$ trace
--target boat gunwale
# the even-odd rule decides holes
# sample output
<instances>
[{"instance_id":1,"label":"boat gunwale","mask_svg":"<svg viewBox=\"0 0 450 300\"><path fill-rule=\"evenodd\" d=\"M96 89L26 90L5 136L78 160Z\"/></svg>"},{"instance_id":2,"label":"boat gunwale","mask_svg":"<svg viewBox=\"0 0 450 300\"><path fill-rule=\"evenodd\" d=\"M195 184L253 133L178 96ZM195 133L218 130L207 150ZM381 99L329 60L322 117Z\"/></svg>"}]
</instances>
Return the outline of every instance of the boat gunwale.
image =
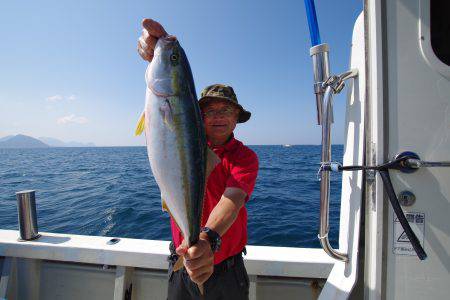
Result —
<instances>
[{"instance_id":1,"label":"boat gunwale","mask_svg":"<svg viewBox=\"0 0 450 300\"><path fill-rule=\"evenodd\" d=\"M166 270L168 264L166 259L169 253L168 247L169 241L121 238L118 243L111 245L106 244L113 237L61 234L41 232L42 237L36 240L23 242L18 240L19 232L15 230L0 230L0 256L57 261L131 267ZM262 246L255 246L249 245L247 249L247 253L244 257L248 275L306 278L327 278L333 266L334 262L322 249Z\"/></svg>"}]
</instances>

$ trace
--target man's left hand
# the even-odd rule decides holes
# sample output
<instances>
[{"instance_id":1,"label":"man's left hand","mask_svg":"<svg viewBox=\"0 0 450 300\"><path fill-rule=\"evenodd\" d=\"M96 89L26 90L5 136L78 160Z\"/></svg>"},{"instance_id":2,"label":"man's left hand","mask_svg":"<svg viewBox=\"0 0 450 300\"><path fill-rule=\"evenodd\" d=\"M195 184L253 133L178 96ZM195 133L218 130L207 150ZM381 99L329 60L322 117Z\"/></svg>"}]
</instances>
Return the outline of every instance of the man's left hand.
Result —
<instances>
[{"instance_id":1,"label":"man's left hand","mask_svg":"<svg viewBox=\"0 0 450 300\"><path fill-rule=\"evenodd\" d=\"M194 245L187 249L186 245L180 245L176 250L177 254L184 257L184 265L188 274L193 282L199 284L203 284L210 277L213 272L214 268L214 255L211 249L210 244L206 237L200 234L200 238L198 242Z\"/></svg>"}]
</instances>

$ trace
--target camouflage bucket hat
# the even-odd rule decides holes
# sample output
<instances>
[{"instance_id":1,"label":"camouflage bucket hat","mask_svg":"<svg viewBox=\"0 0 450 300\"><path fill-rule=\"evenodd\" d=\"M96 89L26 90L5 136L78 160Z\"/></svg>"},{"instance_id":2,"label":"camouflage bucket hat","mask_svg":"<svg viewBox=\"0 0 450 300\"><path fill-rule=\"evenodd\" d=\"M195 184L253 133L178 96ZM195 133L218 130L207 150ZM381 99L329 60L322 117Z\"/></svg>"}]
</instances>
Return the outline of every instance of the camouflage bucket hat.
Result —
<instances>
[{"instance_id":1,"label":"camouflage bucket hat","mask_svg":"<svg viewBox=\"0 0 450 300\"><path fill-rule=\"evenodd\" d=\"M247 111L239 104L235 93L232 87L227 85L219 84L215 84L207 87L202 91L201 96L198 102L201 108L211 101L215 101L219 100L229 102L240 110L237 123L244 123L250 119L251 113Z\"/></svg>"}]
</instances>

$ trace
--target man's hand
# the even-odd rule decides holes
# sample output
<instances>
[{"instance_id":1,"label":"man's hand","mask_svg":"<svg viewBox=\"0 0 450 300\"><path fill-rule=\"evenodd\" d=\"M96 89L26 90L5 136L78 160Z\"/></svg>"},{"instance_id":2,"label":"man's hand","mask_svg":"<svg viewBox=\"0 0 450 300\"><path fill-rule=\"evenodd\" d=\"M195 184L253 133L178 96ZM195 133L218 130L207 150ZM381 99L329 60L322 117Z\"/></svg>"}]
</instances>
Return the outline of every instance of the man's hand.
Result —
<instances>
[{"instance_id":1,"label":"man's hand","mask_svg":"<svg viewBox=\"0 0 450 300\"><path fill-rule=\"evenodd\" d=\"M184 265L188 274L192 281L200 285L204 283L210 277L213 272L214 268L214 255L211 249L210 244L205 233L201 233L199 241L194 245L188 249L187 248L184 243L176 249L177 254L184 257Z\"/></svg>"},{"instance_id":2,"label":"man's hand","mask_svg":"<svg viewBox=\"0 0 450 300\"><path fill-rule=\"evenodd\" d=\"M154 49L156 45L157 40L161 37L169 35L167 33L161 24L151 19L144 19L142 22L143 30L138 42L138 51L141 57L145 60L150 62L153 58L154 54Z\"/></svg>"}]
</instances>

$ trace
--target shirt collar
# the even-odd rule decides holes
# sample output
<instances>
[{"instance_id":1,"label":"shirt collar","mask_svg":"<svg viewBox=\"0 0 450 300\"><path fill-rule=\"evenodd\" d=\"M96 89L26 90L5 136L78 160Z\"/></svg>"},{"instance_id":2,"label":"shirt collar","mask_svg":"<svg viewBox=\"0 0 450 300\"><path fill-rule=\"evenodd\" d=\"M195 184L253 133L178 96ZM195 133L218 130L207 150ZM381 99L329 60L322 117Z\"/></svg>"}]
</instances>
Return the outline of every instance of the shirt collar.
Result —
<instances>
[{"instance_id":1,"label":"shirt collar","mask_svg":"<svg viewBox=\"0 0 450 300\"><path fill-rule=\"evenodd\" d=\"M211 149L220 151L221 152L227 152L233 149L238 143L238 142L234 137L234 133L232 133L229 139L224 145L212 146L210 142L208 140L208 145Z\"/></svg>"}]
</instances>

